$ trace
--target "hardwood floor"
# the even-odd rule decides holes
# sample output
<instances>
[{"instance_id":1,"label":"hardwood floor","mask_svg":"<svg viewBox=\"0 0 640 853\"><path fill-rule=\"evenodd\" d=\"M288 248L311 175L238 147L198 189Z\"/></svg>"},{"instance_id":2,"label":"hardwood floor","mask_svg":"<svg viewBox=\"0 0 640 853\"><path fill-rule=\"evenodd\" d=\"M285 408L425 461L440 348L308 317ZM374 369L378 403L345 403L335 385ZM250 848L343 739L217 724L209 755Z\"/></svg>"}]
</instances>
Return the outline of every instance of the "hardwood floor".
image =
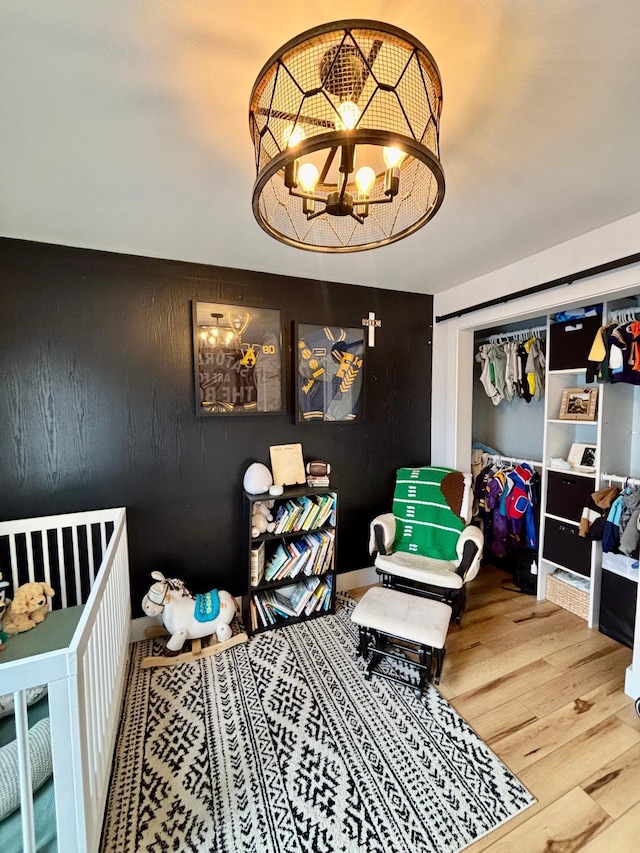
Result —
<instances>
[{"instance_id":1,"label":"hardwood floor","mask_svg":"<svg viewBox=\"0 0 640 853\"><path fill-rule=\"evenodd\" d=\"M575 853L636 853L640 848L640 724L632 699L624 694L624 673L631 660L631 651L587 626L585 621L551 603L503 589L511 580L495 567L485 566L470 587L467 608L460 626L450 627L440 691L537 798L537 804L467 849L467 853ZM366 588L350 591L359 600Z\"/></svg>"}]
</instances>

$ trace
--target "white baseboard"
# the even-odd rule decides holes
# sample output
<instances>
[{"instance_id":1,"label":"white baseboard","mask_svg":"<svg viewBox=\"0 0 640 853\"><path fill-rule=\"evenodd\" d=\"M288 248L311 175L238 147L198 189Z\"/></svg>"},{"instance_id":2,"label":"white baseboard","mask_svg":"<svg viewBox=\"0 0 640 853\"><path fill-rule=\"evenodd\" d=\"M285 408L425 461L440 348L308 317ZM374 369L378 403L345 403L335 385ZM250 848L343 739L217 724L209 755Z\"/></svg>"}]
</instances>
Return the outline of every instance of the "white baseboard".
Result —
<instances>
[{"instance_id":1,"label":"white baseboard","mask_svg":"<svg viewBox=\"0 0 640 853\"><path fill-rule=\"evenodd\" d=\"M162 625L162 620L161 615L154 617L145 616L132 619L130 623L130 629L129 642L132 643L140 641L145 639L145 630L149 627Z\"/></svg>"},{"instance_id":2,"label":"white baseboard","mask_svg":"<svg viewBox=\"0 0 640 853\"><path fill-rule=\"evenodd\" d=\"M634 670L633 666L629 666L626 671L625 686L625 694L635 699L640 698L640 671Z\"/></svg>"},{"instance_id":3,"label":"white baseboard","mask_svg":"<svg viewBox=\"0 0 640 853\"><path fill-rule=\"evenodd\" d=\"M356 570L337 575L337 591L346 591L353 589L378 583L379 577L374 566Z\"/></svg>"}]
</instances>

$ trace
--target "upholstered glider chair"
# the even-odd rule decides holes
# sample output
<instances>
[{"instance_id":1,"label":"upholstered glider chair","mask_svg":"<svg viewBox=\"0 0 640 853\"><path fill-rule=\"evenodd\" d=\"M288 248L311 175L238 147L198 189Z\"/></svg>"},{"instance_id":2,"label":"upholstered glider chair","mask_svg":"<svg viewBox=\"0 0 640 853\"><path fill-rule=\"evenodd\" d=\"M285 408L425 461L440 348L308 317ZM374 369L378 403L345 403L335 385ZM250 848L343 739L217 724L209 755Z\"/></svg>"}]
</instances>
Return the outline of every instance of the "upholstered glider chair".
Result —
<instances>
[{"instance_id":1,"label":"upholstered glider chair","mask_svg":"<svg viewBox=\"0 0 640 853\"><path fill-rule=\"evenodd\" d=\"M397 473L392 512L375 517L370 526L370 553L375 555L374 564L384 586L442 601L452 606L452 618L459 624L466 605L466 584L478 575L483 551L483 534L477 527L469 526L472 509L472 479L470 474L439 467L401 468Z\"/></svg>"}]
</instances>

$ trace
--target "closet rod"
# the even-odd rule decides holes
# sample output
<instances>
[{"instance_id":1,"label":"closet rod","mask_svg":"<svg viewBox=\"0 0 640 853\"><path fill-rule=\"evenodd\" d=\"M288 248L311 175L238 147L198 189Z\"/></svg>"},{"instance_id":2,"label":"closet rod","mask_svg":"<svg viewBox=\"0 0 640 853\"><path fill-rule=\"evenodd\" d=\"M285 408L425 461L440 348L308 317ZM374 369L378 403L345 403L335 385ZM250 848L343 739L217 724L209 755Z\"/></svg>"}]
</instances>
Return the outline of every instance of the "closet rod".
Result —
<instances>
[{"instance_id":1,"label":"closet rod","mask_svg":"<svg viewBox=\"0 0 640 853\"><path fill-rule=\"evenodd\" d=\"M592 277L609 271L640 262L640 252L579 271L575 273L518 291L440 316L436 316L435 322L439 323L453 318L462 316L492 306L506 303L515 299L557 287L571 284L582 279Z\"/></svg>"},{"instance_id":2,"label":"closet rod","mask_svg":"<svg viewBox=\"0 0 640 853\"><path fill-rule=\"evenodd\" d=\"M640 485L640 479L620 476L606 473L601 473L601 479L607 481L611 484L612 483L619 483L623 485L629 485L635 487Z\"/></svg>"},{"instance_id":3,"label":"closet rod","mask_svg":"<svg viewBox=\"0 0 640 853\"><path fill-rule=\"evenodd\" d=\"M637 315L640 311L640 306L637 306L611 310L608 314L609 319L616 321L620 319L625 315Z\"/></svg>"},{"instance_id":4,"label":"closet rod","mask_svg":"<svg viewBox=\"0 0 640 853\"><path fill-rule=\"evenodd\" d=\"M509 332L499 332L489 335L488 342L497 342L497 339L503 338L514 339L520 338L524 340L531 337L538 336L546 332L546 326L536 326L538 327L525 328Z\"/></svg>"},{"instance_id":5,"label":"closet rod","mask_svg":"<svg viewBox=\"0 0 640 853\"><path fill-rule=\"evenodd\" d=\"M513 465L526 464L533 468L540 468L544 467L542 462L523 459L519 457L509 457L498 454L487 454L488 458L497 464L499 462L508 463Z\"/></svg>"}]
</instances>

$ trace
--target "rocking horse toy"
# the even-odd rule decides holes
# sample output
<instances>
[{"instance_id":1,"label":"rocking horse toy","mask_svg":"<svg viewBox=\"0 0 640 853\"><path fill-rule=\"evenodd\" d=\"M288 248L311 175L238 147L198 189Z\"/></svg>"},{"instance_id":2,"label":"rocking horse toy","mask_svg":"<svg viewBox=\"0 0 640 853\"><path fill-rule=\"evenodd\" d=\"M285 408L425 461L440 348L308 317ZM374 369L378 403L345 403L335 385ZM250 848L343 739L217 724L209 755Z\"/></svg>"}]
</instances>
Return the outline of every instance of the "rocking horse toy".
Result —
<instances>
[{"instance_id":1,"label":"rocking horse toy","mask_svg":"<svg viewBox=\"0 0 640 853\"><path fill-rule=\"evenodd\" d=\"M230 624L236 615L237 607L235 599L227 591L215 590L208 593L193 595L181 580L174 578L165 578L161 572L153 571L151 575L155 582L141 601L143 610L148 617L162 614L163 628L156 626L145 630L147 638L170 635L162 656L149 656L143 660L142 667L165 666L210 656L249 639L245 631L233 636ZM186 641L191 641L191 651L181 652ZM203 645L202 640L209 637L209 644ZM211 640L214 634L218 642Z\"/></svg>"}]
</instances>

